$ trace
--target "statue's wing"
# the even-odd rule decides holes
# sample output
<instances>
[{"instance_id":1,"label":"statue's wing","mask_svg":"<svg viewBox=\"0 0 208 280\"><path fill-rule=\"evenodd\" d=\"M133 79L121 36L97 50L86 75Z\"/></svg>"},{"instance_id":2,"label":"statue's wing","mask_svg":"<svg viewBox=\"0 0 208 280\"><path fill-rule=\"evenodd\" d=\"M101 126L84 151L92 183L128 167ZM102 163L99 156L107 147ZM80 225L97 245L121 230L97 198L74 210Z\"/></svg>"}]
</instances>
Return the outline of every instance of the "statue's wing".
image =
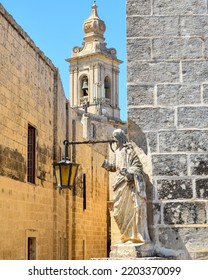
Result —
<instances>
[{"instance_id":1,"label":"statue's wing","mask_svg":"<svg viewBox=\"0 0 208 280\"><path fill-rule=\"evenodd\" d=\"M145 134L142 131L140 127L131 120L129 118L128 123L128 138L129 142L134 142L137 146L143 150L146 155L147 153L147 142Z\"/></svg>"}]
</instances>

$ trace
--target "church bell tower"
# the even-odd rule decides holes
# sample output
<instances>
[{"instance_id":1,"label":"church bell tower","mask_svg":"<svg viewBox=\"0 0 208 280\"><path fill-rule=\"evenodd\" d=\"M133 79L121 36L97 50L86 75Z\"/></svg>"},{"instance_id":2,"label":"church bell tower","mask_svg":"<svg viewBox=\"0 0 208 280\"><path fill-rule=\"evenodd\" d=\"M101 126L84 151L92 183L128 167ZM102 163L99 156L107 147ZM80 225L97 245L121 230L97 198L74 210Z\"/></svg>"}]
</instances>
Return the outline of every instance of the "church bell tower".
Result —
<instances>
[{"instance_id":1,"label":"church bell tower","mask_svg":"<svg viewBox=\"0 0 208 280\"><path fill-rule=\"evenodd\" d=\"M85 20L83 25L84 37L84 42L82 43L82 47L74 47L72 51L72 57L66 60L70 63L70 106L76 108L84 109L91 113L102 115L114 120L120 120L119 97L119 65L123 62L117 59L116 50L113 48L107 48L105 42L104 33L106 29L105 23L99 18L95 1L92 7L91 15Z\"/></svg>"}]
</instances>

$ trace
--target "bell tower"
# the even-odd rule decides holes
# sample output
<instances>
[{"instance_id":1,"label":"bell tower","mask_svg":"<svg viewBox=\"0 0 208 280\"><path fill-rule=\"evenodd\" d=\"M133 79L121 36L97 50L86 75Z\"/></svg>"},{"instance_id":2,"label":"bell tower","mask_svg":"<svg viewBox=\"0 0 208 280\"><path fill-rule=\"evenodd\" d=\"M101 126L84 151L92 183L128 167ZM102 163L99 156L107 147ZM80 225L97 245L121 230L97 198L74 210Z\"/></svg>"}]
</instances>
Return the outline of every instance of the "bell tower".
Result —
<instances>
[{"instance_id":1,"label":"bell tower","mask_svg":"<svg viewBox=\"0 0 208 280\"><path fill-rule=\"evenodd\" d=\"M83 25L84 37L84 42L82 43L82 47L74 47L72 51L72 57L66 60L70 63L70 106L76 108L87 108L87 111L94 114L104 115L110 119L120 120L119 97L119 65L123 62L117 59L116 50L113 48L107 48L105 42L104 33L106 29L106 24L98 17L96 1L94 2L90 16L85 20Z\"/></svg>"}]
</instances>

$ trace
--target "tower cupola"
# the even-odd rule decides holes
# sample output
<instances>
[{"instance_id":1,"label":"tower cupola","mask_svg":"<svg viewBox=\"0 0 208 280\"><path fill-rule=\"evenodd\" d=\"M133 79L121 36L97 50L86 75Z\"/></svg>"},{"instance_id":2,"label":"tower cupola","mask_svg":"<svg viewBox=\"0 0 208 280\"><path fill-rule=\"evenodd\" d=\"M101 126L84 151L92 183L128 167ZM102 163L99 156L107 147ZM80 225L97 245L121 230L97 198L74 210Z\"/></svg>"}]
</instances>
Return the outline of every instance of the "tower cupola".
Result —
<instances>
[{"instance_id":1,"label":"tower cupola","mask_svg":"<svg viewBox=\"0 0 208 280\"><path fill-rule=\"evenodd\" d=\"M100 41L104 41L105 39L103 36L104 33L106 29L106 25L105 25L104 21L99 18L97 10L97 6L95 2L92 6L92 10L90 15L85 21L83 25L83 30L85 34L84 40L87 41L92 41L96 40Z\"/></svg>"}]
</instances>

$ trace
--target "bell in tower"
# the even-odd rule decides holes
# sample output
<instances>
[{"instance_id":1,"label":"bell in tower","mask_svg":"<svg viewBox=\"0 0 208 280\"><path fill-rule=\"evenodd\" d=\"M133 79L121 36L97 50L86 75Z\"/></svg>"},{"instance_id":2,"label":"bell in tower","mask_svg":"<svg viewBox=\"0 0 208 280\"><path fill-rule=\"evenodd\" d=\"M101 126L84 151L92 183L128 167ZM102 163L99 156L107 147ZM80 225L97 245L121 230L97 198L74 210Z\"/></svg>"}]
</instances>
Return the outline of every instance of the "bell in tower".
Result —
<instances>
[{"instance_id":1,"label":"bell in tower","mask_svg":"<svg viewBox=\"0 0 208 280\"><path fill-rule=\"evenodd\" d=\"M86 78L85 77L82 81L82 86L83 96L88 96L88 79Z\"/></svg>"}]
</instances>

